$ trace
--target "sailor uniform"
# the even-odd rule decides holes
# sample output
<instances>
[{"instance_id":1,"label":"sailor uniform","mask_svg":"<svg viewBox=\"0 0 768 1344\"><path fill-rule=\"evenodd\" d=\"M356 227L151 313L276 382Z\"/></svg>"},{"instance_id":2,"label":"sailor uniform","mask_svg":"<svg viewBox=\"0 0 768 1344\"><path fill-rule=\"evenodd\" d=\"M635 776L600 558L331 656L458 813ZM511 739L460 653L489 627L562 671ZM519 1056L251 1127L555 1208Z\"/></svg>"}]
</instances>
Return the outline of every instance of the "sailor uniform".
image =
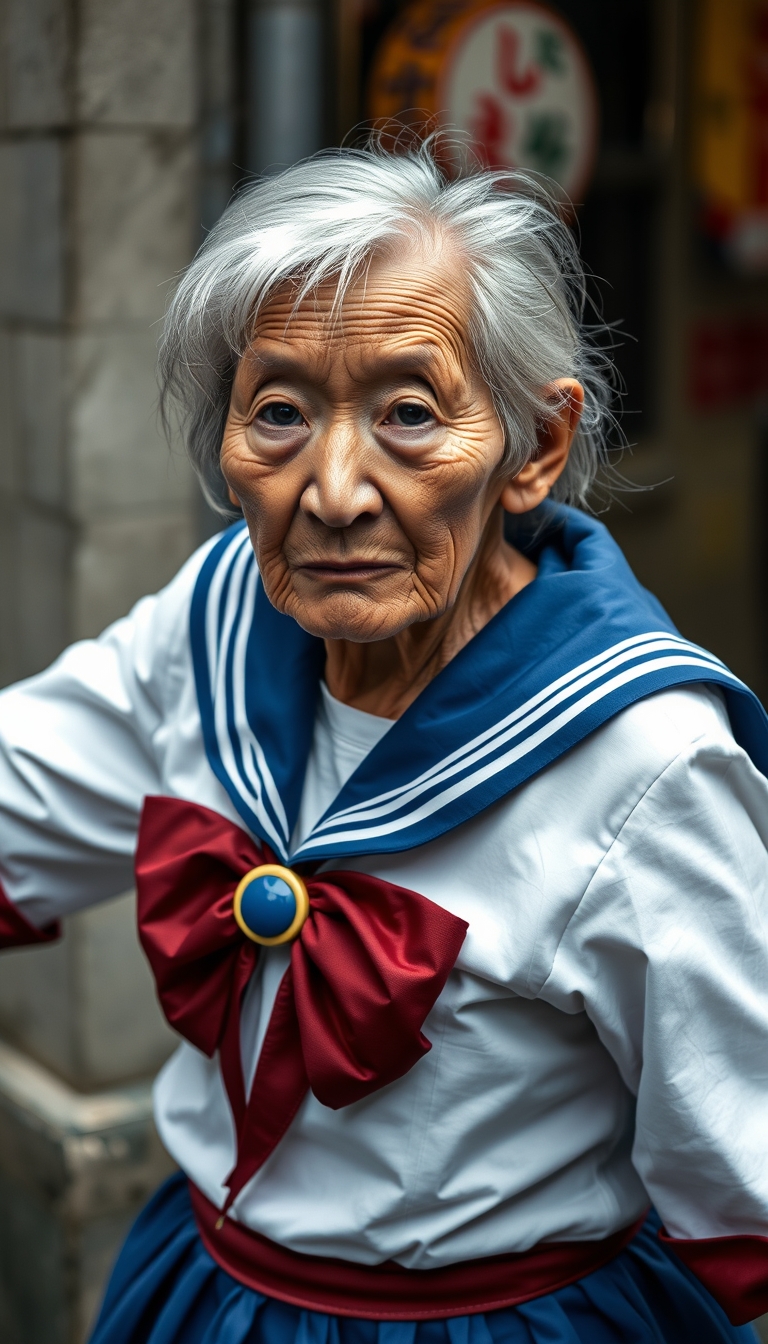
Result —
<instances>
[{"instance_id":1,"label":"sailor uniform","mask_svg":"<svg viewBox=\"0 0 768 1344\"><path fill-rule=\"evenodd\" d=\"M96 640L73 646L46 672L0 695L0 876L6 896L0 919L8 944L52 936L57 918L130 886L135 843L143 936L166 1012L186 1038L156 1080L159 1134L192 1185L192 1199L177 1179L144 1213L117 1269L95 1340L236 1341L348 1322L385 1322L448 1319L451 1344L461 1321L507 1340L739 1339L710 1292L737 1323L768 1310L768 1054L768 730L761 706L719 660L681 639L657 603L639 588L603 527L573 510L553 508L523 545L537 562L539 576L496 616L393 724L335 702L322 682L323 646L267 604L242 525L203 547L170 585ZM234 916L233 891L262 865L288 865L309 891L309 916L294 942L257 948ZM201 1295L196 1324L168 1324L196 1283ZM361 1308L378 1271L382 1293ZM664 1229L643 1219L652 1201ZM428 1284L445 1283L443 1309Z\"/></svg>"}]
</instances>

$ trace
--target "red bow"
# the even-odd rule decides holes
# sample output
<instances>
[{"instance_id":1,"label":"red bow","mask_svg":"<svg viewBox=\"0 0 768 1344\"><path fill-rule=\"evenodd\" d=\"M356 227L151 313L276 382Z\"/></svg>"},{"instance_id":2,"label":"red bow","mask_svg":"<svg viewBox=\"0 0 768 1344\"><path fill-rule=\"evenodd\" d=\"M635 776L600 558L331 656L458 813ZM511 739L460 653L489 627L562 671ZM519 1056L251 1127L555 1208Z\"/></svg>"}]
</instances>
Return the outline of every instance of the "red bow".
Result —
<instances>
[{"instance_id":1,"label":"red bow","mask_svg":"<svg viewBox=\"0 0 768 1344\"><path fill-rule=\"evenodd\" d=\"M309 1087L322 1104L335 1109L350 1104L404 1075L432 1047L420 1030L458 956L468 925L421 895L363 873L336 871L305 878L311 909L299 937L291 944L291 962L280 985L247 1101L240 1057L240 1012L243 995L256 963L259 947L243 935L233 915L233 894L238 881L252 868L275 861L271 851L217 813L193 803L161 796L146 799L140 825L136 861L139 934L154 974L163 1010L170 1024L210 1058L217 1049L237 1131L237 1163L229 1176L226 1209L284 1136Z\"/></svg>"}]
</instances>

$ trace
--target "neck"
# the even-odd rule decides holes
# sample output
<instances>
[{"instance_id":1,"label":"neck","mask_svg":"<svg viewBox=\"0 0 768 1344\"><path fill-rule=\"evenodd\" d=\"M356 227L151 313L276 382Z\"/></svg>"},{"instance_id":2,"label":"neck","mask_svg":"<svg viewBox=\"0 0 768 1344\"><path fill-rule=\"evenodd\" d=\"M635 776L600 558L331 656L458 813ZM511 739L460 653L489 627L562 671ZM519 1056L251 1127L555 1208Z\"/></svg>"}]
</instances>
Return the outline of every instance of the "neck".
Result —
<instances>
[{"instance_id":1,"label":"neck","mask_svg":"<svg viewBox=\"0 0 768 1344\"><path fill-rule=\"evenodd\" d=\"M433 620L411 626L389 638L365 644L342 640L326 640L326 684L333 697L351 706L385 718L398 719L425 687L442 669L492 618L513 596L536 577L536 567L503 539L503 511L499 506L487 523L481 544L462 582L456 601L449 610Z\"/></svg>"}]
</instances>

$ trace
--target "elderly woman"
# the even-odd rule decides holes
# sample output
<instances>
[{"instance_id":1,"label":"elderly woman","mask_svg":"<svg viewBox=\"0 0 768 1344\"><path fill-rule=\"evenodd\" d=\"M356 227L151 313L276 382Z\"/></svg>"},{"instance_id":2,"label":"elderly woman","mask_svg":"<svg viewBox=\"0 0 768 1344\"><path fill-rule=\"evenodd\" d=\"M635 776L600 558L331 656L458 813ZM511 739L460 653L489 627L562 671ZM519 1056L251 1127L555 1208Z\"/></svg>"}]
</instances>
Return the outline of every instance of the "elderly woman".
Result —
<instances>
[{"instance_id":1,"label":"elderly woman","mask_svg":"<svg viewBox=\"0 0 768 1344\"><path fill-rule=\"evenodd\" d=\"M582 275L568 228L500 172L445 179L426 148L395 157L375 148L312 159L241 194L182 279L168 317L162 357L166 396L179 399L190 453L210 493L243 517L193 556L175 580L96 641L75 646L48 671L0 697L3 927L8 944L52 938L57 917L126 888L135 851L140 930L166 1016L184 1039L156 1084L157 1127L181 1170L154 1198L130 1234L107 1292L93 1344L479 1343L702 1344L753 1337L746 1322L768 1309L768 804L766 716L752 695L717 659L685 641L632 575L602 525L565 502L583 502L601 456L606 400L601 370L580 326Z\"/></svg>"}]
</instances>

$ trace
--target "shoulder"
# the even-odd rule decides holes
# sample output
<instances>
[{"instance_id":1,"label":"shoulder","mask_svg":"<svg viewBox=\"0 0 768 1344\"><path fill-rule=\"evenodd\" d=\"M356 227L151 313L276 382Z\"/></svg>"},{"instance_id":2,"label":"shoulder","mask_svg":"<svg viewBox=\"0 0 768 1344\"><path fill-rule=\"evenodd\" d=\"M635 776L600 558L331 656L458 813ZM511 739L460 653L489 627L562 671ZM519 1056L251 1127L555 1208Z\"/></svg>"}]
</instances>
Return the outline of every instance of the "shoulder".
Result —
<instances>
[{"instance_id":1,"label":"shoulder","mask_svg":"<svg viewBox=\"0 0 768 1344\"><path fill-rule=\"evenodd\" d=\"M605 781L606 794L620 795L629 803L638 802L656 780L678 761L692 760L710 751L733 759L745 757L733 735L723 695L714 685L696 684L661 691L640 699L617 714L562 759L561 772L597 776Z\"/></svg>"},{"instance_id":2,"label":"shoulder","mask_svg":"<svg viewBox=\"0 0 768 1344\"><path fill-rule=\"evenodd\" d=\"M575 929L605 929L614 919L616 936L651 947L672 921L678 934L685 927L687 938L697 937L703 923L724 921L724 929L738 929L740 938L754 916L762 928L768 916L768 782L733 737L723 699L717 691L703 686L656 695L620 715L605 735L605 744L626 756L622 768L625 817L616 828L583 894Z\"/></svg>"},{"instance_id":3,"label":"shoulder","mask_svg":"<svg viewBox=\"0 0 768 1344\"><path fill-rule=\"evenodd\" d=\"M576 750L573 768L585 782L591 776L600 782L596 794L608 811L617 805L611 840L629 845L642 828L674 820L680 827L707 812L717 816L734 807L744 818L757 807L768 815L768 782L734 738L723 694L716 687L703 684L667 690L637 702L615 717Z\"/></svg>"},{"instance_id":4,"label":"shoulder","mask_svg":"<svg viewBox=\"0 0 768 1344\"><path fill-rule=\"evenodd\" d=\"M708 815L716 789L733 789L730 768L754 772L768 819L768 787L733 738L721 694L702 685L659 692L629 706L561 757L483 813L447 835L407 854L376 859L376 874L420 891L469 921L471 927L461 959L467 969L510 985L528 997L537 994L549 974L558 945L587 896L604 909L618 898L621 884L639 874L652 849L671 877L670 862L649 845L642 831L662 816L670 820L669 835L687 830L686 853L695 850L694 829L687 819L693 810Z\"/></svg>"},{"instance_id":5,"label":"shoulder","mask_svg":"<svg viewBox=\"0 0 768 1344\"><path fill-rule=\"evenodd\" d=\"M768 878L768 781L733 736L724 699L718 690L705 686L665 693L633 708L645 712L635 716L633 742L642 731L661 767L638 791L638 802L617 837L615 852L605 866L609 874L614 863L629 863L640 872L650 865L692 872L709 868L727 854L732 877L745 870L750 854L756 862L760 886L765 889Z\"/></svg>"},{"instance_id":6,"label":"shoulder","mask_svg":"<svg viewBox=\"0 0 768 1344\"><path fill-rule=\"evenodd\" d=\"M545 889L550 941L540 969L550 966L547 996L554 1003L555 982L593 998L609 963L616 975L641 975L649 957L675 959L677 942L709 948L765 936L768 889L768 782L734 739L722 693L704 684L667 690L637 702L610 721L553 770L549 790L556 788L563 844L558 852L555 827L549 826ZM556 1002L560 1007L581 1002L579 995ZM631 949L639 954L640 961L626 960Z\"/></svg>"},{"instance_id":7,"label":"shoulder","mask_svg":"<svg viewBox=\"0 0 768 1344\"><path fill-rule=\"evenodd\" d=\"M602 734L617 746L621 743L628 748L641 749L644 744L658 753L659 760L671 761L703 740L715 740L738 751L731 729L723 695L716 687L704 684L694 684L661 691L639 700L615 716L596 736Z\"/></svg>"},{"instance_id":8,"label":"shoulder","mask_svg":"<svg viewBox=\"0 0 768 1344\"><path fill-rule=\"evenodd\" d=\"M602 831L606 849L640 801L677 764L692 764L709 756L728 762L748 759L733 737L723 695L713 686L698 684L659 691L628 706L574 747L534 780L530 791L550 796L554 806L564 806L566 797L571 799L569 813L602 819Z\"/></svg>"},{"instance_id":9,"label":"shoulder","mask_svg":"<svg viewBox=\"0 0 768 1344\"><path fill-rule=\"evenodd\" d=\"M657 790L660 783L716 760L727 769L731 762L748 760L733 737L723 697L717 689L701 684L660 691L629 705L508 798L508 814L516 832L530 824L537 833L546 828L550 853L557 845L557 834L581 857L582 877L589 879L646 797Z\"/></svg>"},{"instance_id":10,"label":"shoulder","mask_svg":"<svg viewBox=\"0 0 768 1344\"><path fill-rule=\"evenodd\" d=\"M534 786L527 806L548 807L560 820L563 834L582 856L582 896L591 887L644 869L652 849L657 864L668 869L673 863L672 848L685 848L690 858L711 848L727 812L736 831L751 826L762 811L768 819L768 783L733 736L723 695L713 686L698 684L658 692L627 707L562 758Z\"/></svg>"},{"instance_id":11,"label":"shoulder","mask_svg":"<svg viewBox=\"0 0 768 1344\"><path fill-rule=\"evenodd\" d=\"M173 698L180 683L190 679L189 620L192 598L201 570L220 538L214 537L196 550L164 588L139 600L128 614L107 627L97 638L78 641L65 650L49 668L25 681L9 687L0 694L0 725L12 724L25 704L36 714L44 704L66 708L70 716L74 705L107 708L123 716L137 715L149 724Z\"/></svg>"},{"instance_id":12,"label":"shoulder","mask_svg":"<svg viewBox=\"0 0 768 1344\"><path fill-rule=\"evenodd\" d=\"M748 968L764 981L768 935L768 782L733 738L725 708L718 693L704 687L666 693L639 704L615 723L606 738L640 762L635 783L624 765L625 816L613 835L607 835L603 853L563 927L547 995L563 1007L569 993L597 999L612 975L617 995L621 978L645 987L661 977L670 995L688 993L683 987L691 973L714 984L719 977L745 980ZM636 739L643 732L649 747ZM565 1000L550 997L567 992Z\"/></svg>"}]
</instances>

